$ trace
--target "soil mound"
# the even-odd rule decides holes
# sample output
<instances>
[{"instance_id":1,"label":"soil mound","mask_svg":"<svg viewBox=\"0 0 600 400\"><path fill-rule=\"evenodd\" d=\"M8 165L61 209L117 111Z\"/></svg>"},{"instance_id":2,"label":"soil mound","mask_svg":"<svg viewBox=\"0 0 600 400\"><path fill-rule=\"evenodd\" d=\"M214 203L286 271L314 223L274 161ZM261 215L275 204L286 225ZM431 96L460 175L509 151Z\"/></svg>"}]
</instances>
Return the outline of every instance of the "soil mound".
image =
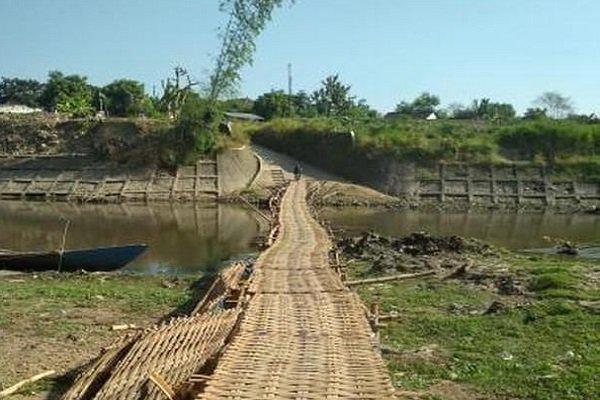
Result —
<instances>
[{"instance_id":1,"label":"soil mound","mask_svg":"<svg viewBox=\"0 0 600 400\"><path fill-rule=\"evenodd\" d=\"M367 232L358 237L344 238L338 239L337 246L345 258L366 262L370 267L364 272L365 276L377 276L401 273L411 273L429 271L436 271L444 279L455 279L471 285L480 286L486 286L498 293L506 295L523 294L525 285L522 279L509 272L505 265L501 263L484 261L487 259L494 260L499 251L492 246L475 239L469 239L458 236L434 236L427 232L415 232L403 237L393 238L379 235L373 232Z\"/></svg>"},{"instance_id":2,"label":"soil mound","mask_svg":"<svg viewBox=\"0 0 600 400\"><path fill-rule=\"evenodd\" d=\"M416 232L404 237L394 238L379 235L373 232L367 232L357 237L339 239L337 245L347 257L373 262L370 273L391 273L399 271L406 272L417 270L440 268L452 268L467 261L466 256L473 253L480 254L493 252L490 245L471 239L466 239L459 236L434 236L426 232Z\"/></svg>"}]
</instances>

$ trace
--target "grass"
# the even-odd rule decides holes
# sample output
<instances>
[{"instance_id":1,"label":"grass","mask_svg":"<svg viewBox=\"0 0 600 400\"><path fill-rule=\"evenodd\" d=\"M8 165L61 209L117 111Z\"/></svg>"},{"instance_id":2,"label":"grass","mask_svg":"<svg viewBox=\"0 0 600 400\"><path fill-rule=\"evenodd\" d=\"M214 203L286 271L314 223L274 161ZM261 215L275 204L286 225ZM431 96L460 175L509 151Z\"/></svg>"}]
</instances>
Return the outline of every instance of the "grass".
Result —
<instances>
[{"instance_id":1,"label":"grass","mask_svg":"<svg viewBox=\"0 0 600 400\"><path fill-rule=\"evenodd\" d=\"M238 130L253 138L257 142L300 158L321 165L324 158L335 157L352 158L363 156L369 159L387 158L400 159L425 165L441 161L492 164L514 163L550 166L559 177L583 178L590 181L600 181L600 124L588 124L572 121L557 121L553 120L527 121L516 120L502 124L497 124L481 120L464 121L452 120L425 121L409 119L390 120L376 119L360 121L314 118L310 119L277 119L263 123L247 123L235 126ZM352 129L355 133L356 141L352 146L346 133Z\"/></svg>"},{"instance_id":2,"label":"grass","mask_svg":"<svg viewBox=\"0 0 600 400\"><path fill-rule=\"evenodd\" d=\"M166 316L183 308L197 294L191 288L193 278L179 278L154 276L107 274L71 274L43 273L35 275L6 276L0 278L0 330L3 334L3 340L0 344L0 353L4 362L0 363L0 389L45 370L52 369L59 371L59 375L24 387L18 392L25 395L48 390L63 390L71 383L72 375L61 375L97 355L101 348L125 333L110 329L115 324L133 324L139 327L147 327L159 321Z\"/></svg>"},{"instance_id":3,"label":"grass","mask_svg":"<svg viewBox=\"0 0 600 400\"><path fill-rule=\"evenodd\" d=\"M111 307L117 307L124 312L135 314L141 314L158 309L171 309L184 302L190 296L186 289L182 289L181 285L191 283L184 278L177 278L177 284L165 284L167 278L152 276L76 274L44 274L33 277L0 280L0 304L3 311L0 315L6 321L14 311L32 309L41 312L54 312L66 307L77 307L81 308L96 307L102 302L110 303Z\"/></svg>"},{"instance_id":4,"label":"grass","mask_svg":"<svg viewBox=\"0 0 600 400\"><path fill-rule=\"evenodd\" d=\"M469 387L482 394L497 399L583 399L600 398L600 388L597 384L597 378L600 374L600 316L581 307L576 300L600 300L600 290L592 285L586 285L586 274L598 268L594 264L551 257L526 257L502 255L519 272L527 277L531 296L501 296L482 286L467 285L460 281L438 281L432 280L410 281L360 288L359 293L365 302L379 301L384 312L397 311L400 316L399 320L389 323L381 332L382 342L401 351L401 355L387 357L388 365L396 385L409 390L427 390L440 381L451 381ZM487 315L481 314L494 299L510 305L508 311ZM436 350L427 357L412 356L414 349L431 348ZM367 266L355 266L352 273L357 274Z\"/></svg>"}]
</instances>

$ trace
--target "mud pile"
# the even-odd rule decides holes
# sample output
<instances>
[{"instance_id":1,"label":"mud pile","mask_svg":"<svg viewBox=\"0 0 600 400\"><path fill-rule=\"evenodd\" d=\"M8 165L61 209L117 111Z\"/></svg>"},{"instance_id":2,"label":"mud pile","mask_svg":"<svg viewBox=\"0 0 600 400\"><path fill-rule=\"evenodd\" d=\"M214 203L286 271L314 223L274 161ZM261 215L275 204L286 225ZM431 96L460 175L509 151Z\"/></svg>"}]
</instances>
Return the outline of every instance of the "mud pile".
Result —
<instances>
[{"instance_id":1,"label":"mud pile","mask_svg":"<svg viewBox=\"0 0 600 400\"><path fill-rule=\"evenodd\" d=\"M477 241L456 236L434 236L426 232L416 232L404 237L394 238L379 235L371 231L357 237L340 239L337 245L347 257L372 262L369 274L385 274L401 272L413 272L431 269L441 269L455 268L466 262L469 254L484 254L492 252L491 246Z\"/></svg>"},{"instance_id":2,"label":"mud pile","mask_svg":"<svg viewBox=\"0 0 600 400\"><path fill-rule=\"evenodd\" d=\"M458 236L435 236L425 232L416 232L406 236L397 238L382 236L372 232L368 232L356 237L338 239L337 246L347 260L356 260L366 262L369 266L364 276L379 276L403 273L412 273L430 271L434 271L445 279L456 279L468 284L478 286L486 286L495 291L502 294L522 294L525 286L523 280L510 273L506 267L494 262L490 262L498 252L493 246L474 239L468 239Z\"/></svg>"}]
</instances>

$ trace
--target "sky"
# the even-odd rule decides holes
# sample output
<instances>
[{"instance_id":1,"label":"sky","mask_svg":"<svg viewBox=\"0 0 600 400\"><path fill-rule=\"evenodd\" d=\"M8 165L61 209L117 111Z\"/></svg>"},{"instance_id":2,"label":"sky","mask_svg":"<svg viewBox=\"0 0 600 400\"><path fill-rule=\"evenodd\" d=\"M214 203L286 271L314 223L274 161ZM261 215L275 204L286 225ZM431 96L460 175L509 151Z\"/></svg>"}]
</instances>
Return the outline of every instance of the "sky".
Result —
<instances>
[{"instance_id":1,"label":"sky","mask_svg":"<svg viewBox=\"0 0 600 400\"><path fill-rule=\"evenodd\" d=\"M470 104L473 99L486 97L495 101L512 103L522 113L543 92L556 91L572 99L578 113L600 113L600 0L297 0L278 9L258 40L253 65L243 69L239 95L253 98L272 89L287 89L287 64L292 63L293 90L314 91L326 76L337 73L343 82L351 85L353 94L381 112L392 111L401 100L409 101L425 90L438 95L443 105L454 103ZM50 70L86 75L91 84L103 85L120 78L136 79L144 83L149 94L180 64L199 80L205 80L219 51L218 28L226 23L226 15L219 12L217 0L0 0L0 76L45 79Z\"/></svg>"}]
</instances>

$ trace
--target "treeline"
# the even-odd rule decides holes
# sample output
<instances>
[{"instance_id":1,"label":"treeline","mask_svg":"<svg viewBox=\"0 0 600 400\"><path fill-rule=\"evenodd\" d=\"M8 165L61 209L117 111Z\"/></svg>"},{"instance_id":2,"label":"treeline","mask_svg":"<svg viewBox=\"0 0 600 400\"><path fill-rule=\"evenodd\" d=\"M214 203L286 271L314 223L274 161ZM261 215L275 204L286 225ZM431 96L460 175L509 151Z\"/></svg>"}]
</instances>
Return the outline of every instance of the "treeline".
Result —
<instances>
[{"instance_id":1,"label":"treeline","mask_svg":"<svg viewBox=\"0 0 600 400\"><path fill-rule=\"evenodd\" d=\"M98 111L104 111L108 114L116 116L136 116L140 114L152 115L160 106L157 101L146 94L142 83L128 79L118 79L102 87L95 86L88 83L87 77L78 74L66 75L58 71L50 71L46 81L42 82L32 79L12 78L2 77L0 84L0 104L19 104L52 112L56 111L70 114L74 116L86 116Z\"/></svg>"},{"instance_id":2,"label":"treeline","mask_svg":"<svg viewBox=\"0 0 600 400\"><path fill-rule=\"evenodd\" d=\"M249 129L265 137L269 135L282 142L300 145L318 144L325 135L354 133L355 145L378 154L382 153L413 160L437 160L483 162L528 161L552 164L574 160L598 163L600 151L600 124L595 115L575 115L571 100L555 92L548 92L535 99L534 106L518 117L512 104L492 101L488 98L476 99L469 105L454 104L441 109L439 96L424 92L411 101L401 101L392 113L382 117L365 102L352 94L350 85L344 84L336 74L326 77L317 89L310 93L302 91L290 94L277 90L264 93L253 100L245 98L212 101L193 90L196 84L182 67L176 67L173 75L162 82L161 96L149 96L140 82L127 79L118 79L103 87L92 86L84 76L50 72L46 82L16 78L3 78L0 82L0 103L22 104L84 117L100 110L111 116L134 116L167 117L175 122L166 136L178 155L168 157L178 162L190 147L200 154L210 153L218 146L221 135L216 134L224 110L255 113L271 121ZM425 120L434 115L436 120ZM286 135L297 136L293 140Z\"/></svg>"}]
</instances>

